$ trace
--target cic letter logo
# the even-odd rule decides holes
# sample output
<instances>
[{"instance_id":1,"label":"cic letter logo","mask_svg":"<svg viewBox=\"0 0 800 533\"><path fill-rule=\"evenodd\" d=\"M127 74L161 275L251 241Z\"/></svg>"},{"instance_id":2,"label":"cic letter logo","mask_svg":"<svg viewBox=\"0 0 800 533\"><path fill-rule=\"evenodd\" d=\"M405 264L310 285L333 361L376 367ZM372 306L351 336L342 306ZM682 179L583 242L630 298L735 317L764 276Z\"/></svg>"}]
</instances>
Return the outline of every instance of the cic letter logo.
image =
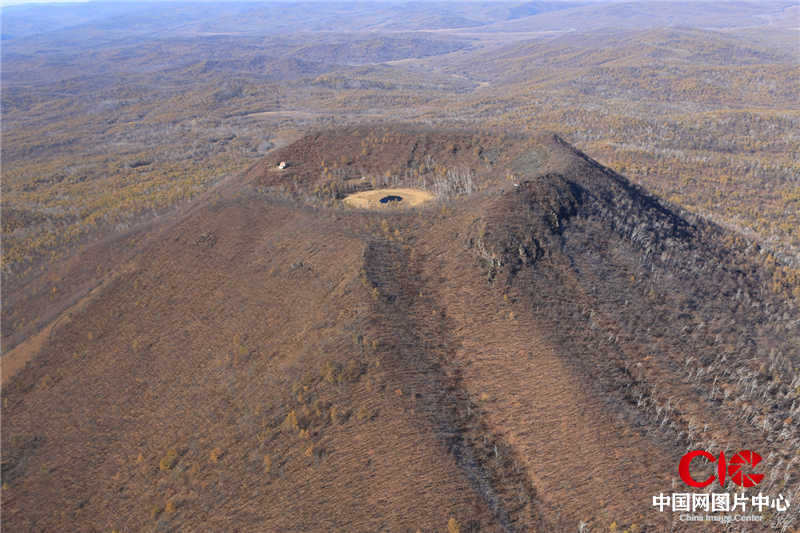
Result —
<instances>
[{"instance_id":1,"label":"cic letter logo","mask_svg":"<svg viewBox=\"0 0 800 533\"><path fill-rule=\"evenodd\" d=\"M705 480L699 481L691 476L690 467L694 458L702 457L712 463L717 462L717 476L720 486L725 486L726 476L739 486L747 488L755 486L762 481L764 475L757 473L747 473L743 472L744 467L754 468L763 458L757 453L751 450L743 450L736 454L726 464L726 458L724 452L720 453L718 457L714 457L711 453L703 450L693 450L683 456L679 464L679 473L681 478L687 485L698 488L706 487L714 481L715 476L711 475Z\"/></svg>"}]
</instances>

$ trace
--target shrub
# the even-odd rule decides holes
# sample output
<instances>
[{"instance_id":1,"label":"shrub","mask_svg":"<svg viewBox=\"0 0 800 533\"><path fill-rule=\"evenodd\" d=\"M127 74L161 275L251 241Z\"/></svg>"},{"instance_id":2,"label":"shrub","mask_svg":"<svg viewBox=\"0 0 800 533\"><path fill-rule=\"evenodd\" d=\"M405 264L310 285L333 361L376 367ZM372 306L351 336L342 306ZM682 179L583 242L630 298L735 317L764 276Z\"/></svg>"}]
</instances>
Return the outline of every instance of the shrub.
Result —
<instances>
[{"instance_id":1,"label":"shrub","mask_svg":"<svg viewBox=\"0 0 800 533\"><path fill-rule=\"evenodd\" d=\"M297 416L293 409L287 416L282 425L282 429L289 431L298 432L299 430L299 425L298 421Z\"/></svg>"},{"instance_id":2,"label":"shrub","mask_svg":"<svg viewBox=\"0 0 800 533\"><path fill-rule=\"evenodd\" d=\"M179 455L177 451L173 448L168 450L165 455L160 461L159 466L160 470L163 471L171 470L177 463L179 459Z\"/></svg>"},{"instance_id":3,"label":"shrub","mask_svg":"<svg viewBox=\"0 0 800 533\"><path fill-rule=\"evenodd\" d=\"M341 367L338 363L334 363L330 361L326 361L323 366L322 372L322 376L327 382L331 384L335 384L340 381L340 377Z\"/></svg>"},{"instance_id":4,"label":"shrub","mask_svg":"<svg viewBox=\"0 0 800 533\"><path fill-rule=\"evenodd\" d=\"M336 406L333 406L330 411L330 416L332 424L341 424L347 421L350 415L350 411Z\"/></svg>"},{"instance_id":5,"label":"shrub","mask_svg":"<svg viewBox=\"0 0 800 533\"><path fill-rule=\"evenodd\" d=\"M213 463L217 463L222 455L223 455L223 450L218 447L215 447L210 453L210 461Z\"/></svg>"},{"instance_id":6,"label":"shrub","mask_svg":"<svg viewBox=\"0 0 800 533\"><path fill-rule=\"evenodd\" d=\"M164 510L164 508L160 505L162 504L156 504L151 510L151 518L154 519L158 518Z\"/></svg>"},{"instance_id":7,"label":"shrub","mask_svg":"<svg viewBox=\"0 0 800 533\"><path fill-rule=\"evenodd\" d=\"M350 382L354 382L358 380L363 373L363 369L361 363L355 359L349 359L346 367L343 373L343 378Z\"/></svg>"},{"instance_id":8,"label":"shrub","mask_svg":"<svg viewBox=\"0 0 800 533\"><path fill-rule=\"evenodd\" d=\"M359 422L363 422L372 419L375 415L375 411L363 405L356 414L356 418Z\"/></svg>"},{"instance_id":9,"label":"shrub","mask_svg":"<svg viewBox=\"0 0 800 533\"><path fill-rule=\"evenodd\" d=\"M460 533L460 525L457 520L453 517L451 517L448 522L448 533Z\"/></svg>"}]
</instances>

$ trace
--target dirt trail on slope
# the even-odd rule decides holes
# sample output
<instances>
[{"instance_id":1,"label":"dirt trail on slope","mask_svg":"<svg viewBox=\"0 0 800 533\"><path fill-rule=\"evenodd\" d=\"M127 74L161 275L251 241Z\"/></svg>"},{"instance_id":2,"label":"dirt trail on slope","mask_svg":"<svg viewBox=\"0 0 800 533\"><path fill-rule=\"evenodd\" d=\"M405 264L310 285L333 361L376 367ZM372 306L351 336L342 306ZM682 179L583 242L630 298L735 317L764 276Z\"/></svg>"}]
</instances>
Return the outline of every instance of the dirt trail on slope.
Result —
<instances>
[{"instance_id":1,"label":"dirt trail on slope","mask_svg":"<svg viewBox=\"0 0 800 533\"><path fill-rule=\"evenodd\" d=\"M8 352L4 354L0 360L0 366L2 370L2 386L6 385L10 379L35 357L50 340L52 335L61 327L69 323L74 314L82 312L93 299L98 297L116 276L116 274L105 279L97 286L90 290L88 294L61 313L41 330L27 338Z\"/></svg>"}]
</instances>

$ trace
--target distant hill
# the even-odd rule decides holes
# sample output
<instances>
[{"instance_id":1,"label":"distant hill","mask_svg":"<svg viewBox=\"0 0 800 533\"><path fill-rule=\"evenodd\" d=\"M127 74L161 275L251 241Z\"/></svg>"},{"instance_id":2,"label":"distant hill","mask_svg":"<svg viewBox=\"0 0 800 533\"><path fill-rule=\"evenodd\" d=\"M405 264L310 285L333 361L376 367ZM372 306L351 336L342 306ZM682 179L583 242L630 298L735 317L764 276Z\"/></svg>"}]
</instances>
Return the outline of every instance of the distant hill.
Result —
<instances>
[{"instance_id":1,"label":"distant hill","mask_svg":"<svg viewBox=\"0 0 800 533\"><path fill-rule=\"evenodd\" d=\"M788 19L797 23L797 15L793 14L796 4L788 1L744 2L712 2L647 1L637 2L594 3L567 9L534 14L511 21L499 21L486 27L486 31L521 32L556 30L584 31L596 29L642 29L658 27L673 27L715 29L725 28L763 26L769 24L784 25Z\"/></svg>"},{"instance_id":2,"label":"distant hill","mask_svg":"<svg viewBox=\"0 0 800 533\"><path fill-rule=\"evenodd\" d=\"M776 39L784 38L779 44L753 40L744 41L738 33L681 28L673 29L655 29L608 31L598 30L581 33L562 33L549 38L529 39L500 46L488 46L467 56L454 56L440 59L448 70L463 73L498 84L525 83L530 85L542 83L552 85L560 83L575 84L585 74L591 81L586 88L613 83L612 78L599 83L597 77L603 78L629 70L637 75L620 76L620 81L637 85L643 90L656 89L656 79L673 79L678 83L683 78L676 73L685 69L695 69L763 65L787 67L796 63L797 58L789 45L789 36L780 30L776 31ZM680 95L680 90L661 91L668 98Z\"/></svg>"},{"instance_id":3,"label":"distant hill","mask_svg":"<svg viewBox=\"0 0 800 533\"><path fill-rule=\"evenodd\" d=\"M18 39L37 36L56 38L78 30L87 39L112 36L118 38L142 36L181 37L209 34L252 35L270 35L314 31L365 31L381 29L398 31L474 27L533 14L570 8L582 4L578 2L474 2L311 2L227 2L220 4L201 2L93 2L85 4L18 5L3 8L2 34L4 39Z\"/></svg>"}]
</instances>

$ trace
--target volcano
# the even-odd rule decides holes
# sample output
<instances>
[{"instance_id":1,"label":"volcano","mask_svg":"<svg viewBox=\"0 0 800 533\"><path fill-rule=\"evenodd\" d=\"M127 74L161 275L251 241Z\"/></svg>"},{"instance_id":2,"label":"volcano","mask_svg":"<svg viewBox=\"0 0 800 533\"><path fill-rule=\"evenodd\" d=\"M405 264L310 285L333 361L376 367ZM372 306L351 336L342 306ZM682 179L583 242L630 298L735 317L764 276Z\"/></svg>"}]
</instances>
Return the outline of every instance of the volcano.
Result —
<instances>
[{"instance_id":1,"label":"volcano","mask_svg":"<svg viewBox=\"0 0 800 533\"><path fill-rule=\"evenodd\" d=\"M652 505L654 495L692 491L678 479L678 463L688 449L755 450L764 458L757 468L766 475L757 490L797 500L800 478L795 468L800 432L800 326L796 301L782 282L781 269L757 244L660 199L549 133L527 135L383 125L317 131L281 148L176 214L124 235L88 246L60 267L58 294L44 277L10 289L4 313L41 314L45 308L57 310L46 331L5 331L2 439L5 525L9 531L56 530L70 522L74 531L446 531L576 531L583 527L649 532L695 530ZM413 189L426 200L400 209L347 203L348 196L387 189ZM800 506L747 527L779 528ZM381 203L407 204L405 194L377 196ZM706 479L699 460L693 477Z\"/></svg>"}]
</instances>

